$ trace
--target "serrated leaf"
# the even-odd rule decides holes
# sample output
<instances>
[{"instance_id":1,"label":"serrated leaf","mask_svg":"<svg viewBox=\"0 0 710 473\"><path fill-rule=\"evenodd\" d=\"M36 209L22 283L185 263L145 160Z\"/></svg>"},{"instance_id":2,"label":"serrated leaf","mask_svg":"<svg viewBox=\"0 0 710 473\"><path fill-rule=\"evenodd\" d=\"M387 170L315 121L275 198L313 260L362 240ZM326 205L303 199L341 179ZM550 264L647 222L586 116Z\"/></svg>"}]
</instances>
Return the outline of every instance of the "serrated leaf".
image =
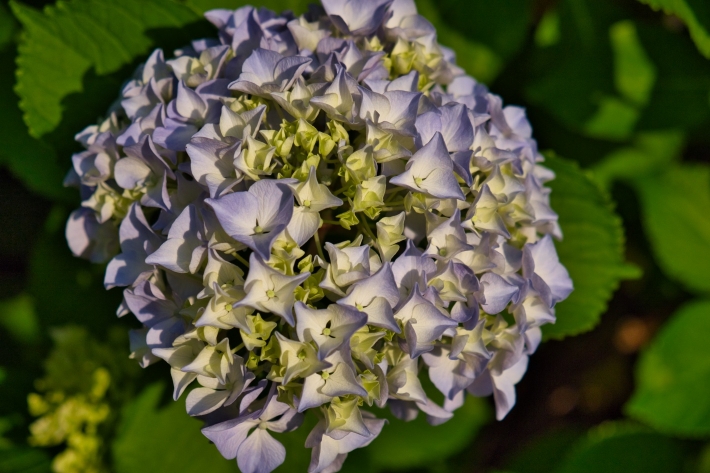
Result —
<instances>
[{"instance_id":1,"label":"serrated leaf","mask_svg":"<svg viewBox=\"0 0 710 473\"><path fill-rule=\"evenodd\" d=\"M585 439L581 440L570 452L560 466L553 471L557 473L663 473L681 471L686 458L686 452L683 444L678 441L638 427L621 423L608 423L591 430Z\"/></svg>"},{"instance_id":2,"label":"serrated leaf","mask_svg":"<svg viewBox=\"0 0 710 473\"><path fill-rule=\"evenodd\" d=\"M46 7L42 13L19 2L11 2L12 9L24 28L19 50L17 91L21 98L21 108L25 114L24 118L32 136L39 137L55 129L61 121L64 108L62 102L69 94L83 91L85 75L92 70L99 76L108 74L135 62L139 56L146 55L155 44L153 36L166 28L179 28L201 19L189 8L170 0L73 0ZM185 35L177 31L174 40L178 40ZM186 37L184 43L194 38Z\"/></svg>"},{"instance_id":3,"label":"serrated leaf","mask_svg":"<svg viewBox=\"0 0 710 473\"><path fill-rule=\"evenodd\" d=\"M311 0L263 0L256 2L245 0L186 0L185 4L200 14L212 9L236 9L248 5L252 5L258 7L264 7L279 12L286 10L291 10L294 14L299 15L306 12L310 4L317 3Z\"/></svg>"},{"instance_id":4,"label":"serrated leaf","mask_svg":"<svg viewBox=\"0 0 710 473\"><path fill-rule=\"evenodd\" d=\"M235 463L224 459L200 432L201 422L187 415L182 401L174 402L171 399L165 407L159 407L164 389L163 384L153 384L147 388L133 401L124 408L116 438L112 444L113 470L117 473L152 473L159 472L184 473L232 473L238 470Z\"/></svg>"},{"instance_id":5,"label":"serrated leaf","mask_svg":"<svg viewBox=\"0 0 710 473\"><path fill-rule=\"evenodd\" d=\"M689 303L676 312L662 328L642 355L636 370L636 390L625 408L629 415L650 425L662 432L674 435L691 436L710 436L710 398L707 394L710 389L710 358L707 351L707 339L710 332L710 300Z\"/></svg>"},{"instance_id":6,"label":"serrated leaf","mask_svg":"<svg viewBox=\"0 0 710 473\"><path fill-rule=\"evenodd\" d=\"M3 112L0 116L0 163L8 167L15 177L22 181L25 186L35 192L49 198L70 202L74 201L74 193L63 187L62 183L66 170L59 166L56 153L53 148L42 141L31 137L22 119L22 115L18 103L19 99L12 90L15 80L14 71L10 66L0 71L0 101L4 106ZM0 64L14 64L16 55L16 49L14 43L0 53ZM0 24L0 31L4 28Z\"/></svg>"},{"instance_id":7,"label":"serrated leaf","mask_svg":"<svg viewBox=\"0 0 710 473\"><path fill-rule=\"evenodd\" d=\"M597 324L620 280L632 275L624 264L624 235L620 219L613 211L609 198L588 175L583 172L575 163L555 157L548 157L544 164L556 173L556 178L548 184L551 189L551 206L557 212L564 237L556 246L561 261L568 270L574 284L574 290L568 299L556 305L557 322L543 327L544 337L557 339L589 330Z\"/></svg>"},{"instance_id":8,"label":"serrated leaf","mask_svg":"<svg viewBox=\"0 0 710 473\"><path fill-rule=\"evenodd\" d=\"M655 257L661 268L668 276L682 283L690 290L702 293L710 292L710 213L710 165L694 164L671 166L666 172L637 180L636 185L642 205L643 220L647 236L650 241Z\"/></svg>"},{"instance_id":9,"label":"serrated leaf","mask_svg":"<svg viewBox=\"0 0 710 473\"><path fill-rule=\"evenodd\" d=\"M662 10L669 15L675 15L685 22L698 49L705 57L710 58L710 4L702 0L639 0L640 2L648 5L655 10Z\"/></svg>"}]
</instances>

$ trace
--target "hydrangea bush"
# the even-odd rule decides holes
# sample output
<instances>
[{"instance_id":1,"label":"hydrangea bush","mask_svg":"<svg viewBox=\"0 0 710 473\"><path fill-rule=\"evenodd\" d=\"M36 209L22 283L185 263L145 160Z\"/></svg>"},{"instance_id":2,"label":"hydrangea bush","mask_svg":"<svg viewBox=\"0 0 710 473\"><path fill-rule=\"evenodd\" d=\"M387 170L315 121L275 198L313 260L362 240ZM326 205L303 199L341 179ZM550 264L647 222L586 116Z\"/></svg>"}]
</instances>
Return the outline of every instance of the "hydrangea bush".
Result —
<instances>
[{"instance_id":1,"label":"hydrangea bush","mask_svg":"<svg viewBox=\"0 0 710 473\"><path fill-rule=\"evenodd\" d=\"M187 413L205 420L204 435L245 472L269 472L285 461L285 448L268 433L297 429L308 409L320 419L304 445L313 450L309 472L338 472L348 452L372 442L386 424L376 413L384 407L406 422L421 412L434 426L450 419L468 396L494 396L497 418L502 419L515 403L515 388L541 338L540 325L555 322L554 306L572 292L572 282L557 256L552 238L562 236L544 184L555 176L544 167L523 108L508 106L456 66L452 52L437 43L434 27L418 14L412 0L325 0L301 17L249 7L208 11L205 17L218 28L217 38L195 40L168 60L158 48L125 86L104 120L76 135L86 150L76 154L66 183L80 187L84 201L67 222L66 237L74 254L96 262L107 261L105 288L126 287L118 317L132 313L143 326L130 332L132 357L144 367L164 359L170 366L175 400L186 394ZM440 394L425 391L420 378L427 375Z\"/></svg>"}]
</instances>

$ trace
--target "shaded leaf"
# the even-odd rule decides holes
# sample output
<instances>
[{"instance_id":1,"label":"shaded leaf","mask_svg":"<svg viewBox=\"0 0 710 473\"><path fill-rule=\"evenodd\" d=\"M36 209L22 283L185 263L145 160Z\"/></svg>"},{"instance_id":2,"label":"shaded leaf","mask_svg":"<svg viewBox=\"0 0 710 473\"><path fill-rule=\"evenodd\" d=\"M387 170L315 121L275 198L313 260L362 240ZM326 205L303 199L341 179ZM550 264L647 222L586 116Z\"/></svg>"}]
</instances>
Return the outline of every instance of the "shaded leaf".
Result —
<instances>
[{"instance_id":1,"label":"shaded leaf","mask_svg":"<svg viewBox=\"0 0 710 473\"><path fill-rule=\"evenodd\" d=\"M47 454L39 449L23 447L17 447L4 450L0 450L0 473L49 473L52 471L51 466L51 462Z\"/></svg>"},{"instance_id":2,"label":"shaded leaf","mask_svg":"<svg viewBox=\"0 0 710 473\"><path fill-rule=\"evenodd\" d=\"M710 213L710 165L693 164L670 166L667 171L661 174L645 177L636 181L636 186L641 201L646 233L660 267L670 277L680 282L692 291L703 292L710 292Z\"/></svg>"},{"instance_id":3,"label":"shaded leaf","mask_svg":"<svg viewBox=\"0 0 710 473\"><path fill-rule=\"evenodd\" d=\"M0 301L0 324L16 339L25 343L31 343L37 340L39 333L39 325L33 302L30 296L26 294L22 294L8 300Z\"/></svg>"},{"instance_id":4,"label":"shaded leaf","mask_svg":"<svg viewBox=\"0 0 710 473\"><path fill-rule=\"evenodd\" d=\"M657 433L618 423L608 423L591 430L586 439L582 440L553 473L665 473L675 471L681 471L686 455L685 449L682 443Z\"/></svg>"},{"instance_id":5,"label":"shaded leaf","mask_svg":"<svg viewBox=\"0 0 710 473\"><path fill-rule=\"evenodd\" d=\"M368 471L384 471L426 466L440 461L464 449L471 441L479 430L490 418L490 412L484 399L467 396L464 406L457 410L453 418L437 427L427 424L426 417L422 412L414 421L405 422L395 418L387 411L375 412L376 416L386 418L390 421L374 441L362 451L362 455L367 457L369 465Z\"/></svg>"},{"instance_id":6,"label":"shaded leaf","mask_svg":"<svg viewBox=\"0 0 710 473\"><path fill-rule=\"evenodd\" d=\"M593 169L593 173L595 180L608 189L614 180L632 180L661 170L679 157L685 143L685 135L681 132L673 130L669 131L649 132L640 134L635 138L634 146L617 149L603 158Z\"/></svg>"},{"instance_id":7,"label":"shaded leaf","mask_svg":"<svg viewBox=\"0 0 710 473\"><path fill-rule=\"evenodd\" d=\"M675 435L694 436L706 436L710 434L710 398L706 395L710 389L710 357L707 350L707 335L710 331L710 301L696 301L683 307L673 315L670 321L665 324L642 355L636 371L636 390L625 408L628 414L652 426L659 431Z\"/></svg>"},{"instance_id":8,"label":"shaded leaf","mask_svg":"<svg viewBox=\"0 0 710 473\"><path fill-rule=\"evenodd\" d=\"M0 49L2 49L5 45L11 41L16 30L16 24L14 19L12 15L4 3L0 3Z\"/></svg>"},{"instance_id":9,"label":"shaded leaf","mask_svg":"<svg viewBox=\"0 0 710 473\"><path fill-rule=\"evenodd\" d=\"M667 15L674 15L680 18L685 22L698 49L705 57L710 58L710 4L703 0L638 0L657 10L662 9Z\"/></svg>"},{"instance_id":10,"label":"shaded leaf","mask_svg":"<svg viewBox=\"0 0 710 473\"><path fill-rule=\"evenodd\" d=\"M561 261L568 270L574 284L574 290L568 299L556 305L557 322L553 325L543 326L543 333L546 338L561 338L589 330L597 324L620 280L637 275L634 271L624 264L624 236L620 219L613 211L609 198L590 177L580 170L575 163L555 157L548 157L544 164L556 172L556 178L548 184L552 190L551 206L558 214L564 237L556 246Z\"/></svg>"},{"instance_id":11,"label":"shaded leaf","mask_svg":"<svg viewBox=\"0 0 710 473\"><path fill-rule=\"evenodd\" d=\"M197 12L201 14L208 10L221 8L226 9L236 9L248 5L252 5L258 7L263 7L271 9L278 13L284 10L291 10L294 14L299 15L306 12L310 4L317 3L310 0L262 0L258 2L251 2L247 0L187 0L185 4Z\"/></svg>"},{"instance_id":12,"label":"shaded leaf","mask_svg":"<svg viewBox=\"0 0 710 473\"><path fill-rule=\"evenodd\" d=\"M564 457L561 453L567 451L578 442L581 436L580 432L571 428L563 428L561 429L549 431L541 435L530 442L520 451L514 455L512 461L506 465L510 471L517 473L549 473L563 461Z\"/></svg>"},{"instance_id":13,"label":"shaded leaf","mask_svg":"<svg viewBox=\"0 0 710 473\"><path fill-rule=\"evenodd\" d=\"M152 473L164 471L174 473L224 473L237 471L236 464L223 458L216 449L200 432L202 423L186 414L183 402L170 400L166 406L158 407L165 387L160 384L154 384L145 389L135 400L125 406L117 434L112 446L115 473Z\"/></svg>"},{"instance_id":14,"label":"shaded leaf","mask_svg":"<svg viewBox=\"0 0 710 473\"><path fill-rule=\"evenodd\" d=\"M284 463L275 470L275 473L285 473L307 471L311 457L311 449L305 447L305 442L308 435L318 422L318 418L313 411L305 411L303 424L294 431L285 433L269 432L273 437L283 444L286 449L286 458Z\"/></svg>"},{"instance_id":15,"label":"shaded leaf","mask_svg":"<svg viewBox=\"0 0 710 473\"><path fill-rule=\"evenodd\" d=\"M609 36L609 27L623 18L623 14L614 6L605 2L585 0L562 0L556 9L559 20L559 41L553 45L532 50L528 59L532 65L529 72L531 76L522 87L527 101L545 110L567 127L582 131L587 123L599 112L600 106L610 106L604 103L605 99L615 96L614 67L613 57Z\"/></svg>"},{"instance_id":16,"label":"shaded leaf","mask_svg":"<svg viewBox=\"0 0 710 473\"><path fill-rule=\"evenodd\" d=\"M673 33L661 27L638 23L637 28L638 36L646 52L656 68L657 77L647 105L637 125L637 130L686 129L695 129L707 124L710 119L710 107L708 101L708 95L710 91L710 63L695 51L690 40L680 34Z\"/></svg>"},{"instance_id":17,"label":"shaded leaf","mask_svg":"<svg viewBox=\"0 0 710 473\"><path fill-rule=\"evenodd\" d=\"M533 2L526 0L498 0L494 2L476 1L463 2L456 0L440 0L434 4L437 10L441 12L441 18L447 23L438 29L442 36L450 29L455 30L467 39L484 45L490 49L503 60L509 59L523 46L532 22L532 12Z\"/></svg>"},{"instance_id":18,"label":"shaded leaf","mask_svg":"<svg viewBox=\"0 0 710 473\"><path fill-rule=\"evenodd\" d=\"M0 102L4 105L3 112L0 116L0 141L3 145L0 149L0 163L6 165L15 176L22 181L24 185L33 191L46 197L66 201L72 201L75 193L64 188L62 182L67 170L60 167L55 150L42 141L31 137L22 119L22 114L19 108L19 99L13 91L15 77L13 68L8 67L0 70ZM7 64L13 64L16 56L16 47L12 44L0 53L0 63ZM4 28L0 24L0 32Z\"/></svg>"},{"instance_id":19,"label":"shaded leaf","mask_svg":"<svg viewBox=\"0 0 710 473\"><path fill-rule=\"evenodd\" d=\"M437 30L437 34L440 44L452 49L456 54L456 61L459 66L482 83L490 84L502 69L503 62L499 54L482 42L474 40L466 36L460 31L452 29L440 14L442 10L437 7L437 2L430 0L420 0L416 2L419 14L425 16L434 26Z\"/></svg>"},{"instance_id":20,"label":"shaded leaf","mask_svg":"<svg viewBox=\"0 0 710 473\"><path fill-rule=\"evenodd\" d=\"M54 231L45 232L36 244L30 256L29 269L28 293L33 297L41 325L46 326L54 326L69 323L83 323L97 333L104 332L108 320L112 320L122 297L121 292L116 290L107 293L103 286L104 266L91 263L73 256L67 246L63 230L65 215L61 210L57 215L61 226Z\"/></svg>"},{"instance_id":21,"label":"shaded leaf","mask_svg":"<svg viewBox=\"0 0 710 473\"><path fill-rule=\"evenodd\" d=\"M614 57L615 69L614 78L616 87L621 95L635 104L642 105L646 104L656 78L656 71L654 66L644 49L638 37L635 25L632 21L626 20L613 24L609 32Z\"/></svg>"}]
</instances>

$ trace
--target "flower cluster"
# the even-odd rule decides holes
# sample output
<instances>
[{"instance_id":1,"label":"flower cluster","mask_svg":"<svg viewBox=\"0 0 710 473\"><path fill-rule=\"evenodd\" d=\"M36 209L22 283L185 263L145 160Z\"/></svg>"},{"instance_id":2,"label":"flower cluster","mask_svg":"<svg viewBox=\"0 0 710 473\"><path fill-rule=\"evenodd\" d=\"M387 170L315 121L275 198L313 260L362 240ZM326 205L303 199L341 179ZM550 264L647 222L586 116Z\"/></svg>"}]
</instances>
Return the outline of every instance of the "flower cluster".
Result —
<instances>
[{"instance_id":1,"label":"flower cluster","mask_svg":"<svg viewBox=\"0 0 710 473\"><path fill-rule=\"evenodd\" d=\"M515 388L540 340L540 326L555 321L554 306L572 291L572 282L557 257L552 237L562 237L544 183L555 175L543 167L523 109L507 105L455 65L453 52L438 44L433 26L418 14L412 0L327 0L301 17L248 7L205 13L219 31L218 38L197 40L169 60L157 49L124 88L106 120L76 136L87 150L75 155L68 182L79 185L86 199L67 224L67 239L74 254L107 264L105 287L126 287L118 315L133 314L144 326L131 332L131 354L143 367L161 359L170 364L175 399L186 393L187 412L206 421L203 432L226 458L236 458L242 472L270 472L285 460L285 448L268 433L297 429L305 411L314 411L320 419L305 443L313 451L309 472L336 472L352 450L369 444L386 422L373 414L387 405L396 417L411 421L421 410L433 425L447 421L468 395L494 397L499 420L515 403ZM426 373L444 401L432 400L419 380Z\"/></svg>"}]
</instances>

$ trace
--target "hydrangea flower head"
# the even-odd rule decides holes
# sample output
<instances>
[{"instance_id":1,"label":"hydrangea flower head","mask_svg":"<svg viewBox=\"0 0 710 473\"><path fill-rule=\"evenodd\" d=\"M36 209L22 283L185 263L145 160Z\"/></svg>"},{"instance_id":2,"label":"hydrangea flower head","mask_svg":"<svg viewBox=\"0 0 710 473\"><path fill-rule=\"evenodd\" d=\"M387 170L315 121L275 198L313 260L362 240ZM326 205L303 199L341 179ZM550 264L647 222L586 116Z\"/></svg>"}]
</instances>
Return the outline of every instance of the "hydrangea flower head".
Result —
<instances>
[{"instance_id":1,"label":"hydrangea flower head","mask_svg":"<svg viewBox=\"0 0 710 473\"><path fill-rule=\"evenodd\" d=\"M377 415L383 407L407 421L422 412L433 425L448 421L467 396L494 396L498 420L503 418L515 404L515 389L541 339L541 325L555 322L555 305L571 294L572 282L558 259L552 238L562 238L545 183L555 175L544 167L523 108L508 106L455 64L454 53L438 44L433 26L418 14L412 0L327 0L300 17L251 7L206 12L217 29L216 38L196 40L168 59L157 49L121 91L121 98L104 121L76 135L87 150L75 155L67 182L79 185L85 201L67 222L67 239L74 254L96 261L108 261L105 287L126 287L118 317L133 313L142 327L131 331L131 356L144 366L163 360L170 366L175 399L186 395L187 413L205 420L204 434L245 473L267 473L285 461L286 450L270 433L297 430L305 412L319 418L305 445L313 450L309 472L338 471L349 451L368 445L386 425ZM427 375L444 400L436 403L421 385Z\"/></svg>"}]
</instances>

